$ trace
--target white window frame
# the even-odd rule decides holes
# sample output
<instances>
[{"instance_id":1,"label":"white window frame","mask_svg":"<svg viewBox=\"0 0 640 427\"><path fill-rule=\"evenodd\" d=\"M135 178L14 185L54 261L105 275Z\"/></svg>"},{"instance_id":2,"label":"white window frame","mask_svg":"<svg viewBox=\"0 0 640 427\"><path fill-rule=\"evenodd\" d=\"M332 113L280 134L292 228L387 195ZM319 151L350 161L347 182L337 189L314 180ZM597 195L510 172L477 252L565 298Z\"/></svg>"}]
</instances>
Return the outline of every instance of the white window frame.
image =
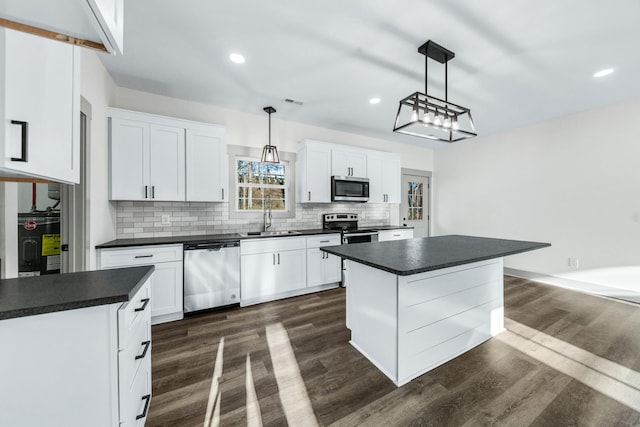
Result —
<instances>
[{"instance_id":1,"label":"white window frame","mask_svg":"<svg viewBox=\"0 0 640 427\"><path fill-rule=\"evenodd\" d=\"M284 199L285 205L283 210L272 210L272 213L279 212L288 212L290 208L289 198L290 196L290 188L289 181L290 177L289 168L289 161L281 161L284 165L284 180L285 184L283 185L270 184L240 183L237 180L238 161L247 161L260 163L260 157L257 158L245 156L235 156L235 172L234 176L236 189L234 201L236 205L235 208L240 213L262 211L262 209L258 210L240 210L237 205L238 201L238 187L259 188L275 188L284 190Z\"/></svg>"},{"instance_id":2,"label":"white window frame","mask_svg":"<svg viewBox=\"0 0 640 427\"><path fill-rule=\"evenodd\" d=\"M231 145L227 145L229 172L228 177L230 198L229 199L229 219L250 219L263 220L263 210L238 210L237 160L248 160L259 161L262 153L262 148ZM272 211L272 218L295 218L295 166L296 154L279 150L280 161L285 163L285 202L286 210L276 210Z\"/></svg>"}]
</instances>

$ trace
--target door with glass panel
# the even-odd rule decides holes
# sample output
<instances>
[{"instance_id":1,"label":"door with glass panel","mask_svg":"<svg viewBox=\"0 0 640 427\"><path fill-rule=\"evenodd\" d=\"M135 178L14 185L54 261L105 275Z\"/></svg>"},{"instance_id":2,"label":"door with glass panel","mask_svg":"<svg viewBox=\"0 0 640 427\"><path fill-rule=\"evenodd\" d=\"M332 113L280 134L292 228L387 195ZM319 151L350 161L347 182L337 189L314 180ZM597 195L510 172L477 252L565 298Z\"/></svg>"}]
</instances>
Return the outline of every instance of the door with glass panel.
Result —
<instances>
[{"instance_id":1,"label":"door with glass panel","mask_svg":"<svg viewBox=\"0 0 640 427\"><path fill-rule=\"evenodd\" d=\"M407 169L402 169L401 206L400 215L401 225L414 227L414 237L428 237L430 234L430 188L431 172Z\"/></svg>"}]
</instances>

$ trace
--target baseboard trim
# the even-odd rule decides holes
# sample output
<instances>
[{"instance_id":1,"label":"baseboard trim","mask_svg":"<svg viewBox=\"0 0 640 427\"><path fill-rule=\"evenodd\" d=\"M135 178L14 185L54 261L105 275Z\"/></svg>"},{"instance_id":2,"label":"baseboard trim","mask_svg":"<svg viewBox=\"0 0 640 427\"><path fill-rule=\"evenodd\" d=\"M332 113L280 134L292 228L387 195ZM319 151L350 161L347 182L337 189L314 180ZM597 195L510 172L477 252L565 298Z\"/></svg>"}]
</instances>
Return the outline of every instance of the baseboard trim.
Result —
<instances>
[{"instance_id":1,"label":"baseboard trim","mask_svg":"<svg viewBox=\"0 0 640 427\"><path fill-rule=\"evenodd\" d=\"M560 277L505 267L504 274L510 276L522 278L551 285L587 293L595 295L618 299L635 303L640 305L640 294L629 290L612 287L586 282L579 281Z\"/></svg>"}]
</instances>

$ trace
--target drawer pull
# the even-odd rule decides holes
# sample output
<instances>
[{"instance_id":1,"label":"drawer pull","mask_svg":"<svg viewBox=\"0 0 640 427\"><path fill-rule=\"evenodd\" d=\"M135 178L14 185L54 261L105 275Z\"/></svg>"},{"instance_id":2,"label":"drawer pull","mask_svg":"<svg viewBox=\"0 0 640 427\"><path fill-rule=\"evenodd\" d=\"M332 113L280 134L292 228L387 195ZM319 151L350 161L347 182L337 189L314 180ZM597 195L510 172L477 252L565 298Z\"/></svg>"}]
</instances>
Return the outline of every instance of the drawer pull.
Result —
<instances>
[{"instance_id":1,"label":"drawer pull","mask_svg":"<svg viewBox=\"0 0 640 427\"><path fill-rule=\"evenodd\" d=\"M148 255L137 255L134 257L135 259L146 258L150 258L154 256L155 255L152 254Z\"/></svg>"},{"instance_id":2,"label":"drawer pull","mask_svg":"<svg viewBox=\"0 0 640 427\"><path fill-rule=\"evenodd\" d=\"M319 243L328 243L331 241L329 240L323 240L319 241Z\"/></svg>"},{"instance_id":3,"label":"drawer pull","mask_svg":"<svg viewBox=\"0 0 640 427\"><path fill-rule=\"evenodd\" d=\"M143 302L142 306L135 309L133 310L136 312L140 312L145 310L150 300L150 298L145 298L140 301Z\"/></svg>"},{"instance_id":4,"label":"drawer pull","mask_svg":"<svg viewBox=\"0 0 640 427\"><path fill-rule=\"evenodd\" d=\"M393 234L394 237L399 237L402 235L400 234Z\"/></svg>"},{"instance_id":5,"label":"drawer pull","mask_svg":"<svg viewBox=\"0 0 640 427\"><path fill-rule=\"evenodd\" d=\"M142 414L140 414L136 416L136 420L141 419L146 417L149 405L151 395L149 393L141 398L141 400L145 400L145 403Z\"/></svg>"},{"instance_id":6,"label":"drawer pull","mask_svg":"<svg viewBox=\"0 0 640 427\"><path fill-rule=\"evenodd\" d=\"M152 341L148 340L141 343L141 345L145 347L144 348L141 354L135 356L135 360L142 359L145 357L150 345L151 342Z\"/></svg>"}]
</instances>

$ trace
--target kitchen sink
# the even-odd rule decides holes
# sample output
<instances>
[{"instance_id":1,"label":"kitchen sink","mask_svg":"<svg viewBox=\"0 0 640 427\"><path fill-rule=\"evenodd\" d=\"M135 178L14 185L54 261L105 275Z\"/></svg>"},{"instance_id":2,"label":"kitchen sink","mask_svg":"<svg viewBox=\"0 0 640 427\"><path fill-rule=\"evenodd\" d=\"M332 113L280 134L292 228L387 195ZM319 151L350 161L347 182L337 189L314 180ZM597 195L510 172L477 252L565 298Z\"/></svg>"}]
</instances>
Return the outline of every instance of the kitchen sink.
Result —
<instances>
[{"instance_id":1,"label":"kitchen sink","mask_svg":"<svg viewBox=\"0 0 640 427\"><path fill-rule=\"evenodd\" d=\"M241 237L262 236L278 236L293 235L297 235L301 234L300 232L292 230L285 230L281 231L269 231L255 232L239 233Z\"/></svg>"}]
</instances>

